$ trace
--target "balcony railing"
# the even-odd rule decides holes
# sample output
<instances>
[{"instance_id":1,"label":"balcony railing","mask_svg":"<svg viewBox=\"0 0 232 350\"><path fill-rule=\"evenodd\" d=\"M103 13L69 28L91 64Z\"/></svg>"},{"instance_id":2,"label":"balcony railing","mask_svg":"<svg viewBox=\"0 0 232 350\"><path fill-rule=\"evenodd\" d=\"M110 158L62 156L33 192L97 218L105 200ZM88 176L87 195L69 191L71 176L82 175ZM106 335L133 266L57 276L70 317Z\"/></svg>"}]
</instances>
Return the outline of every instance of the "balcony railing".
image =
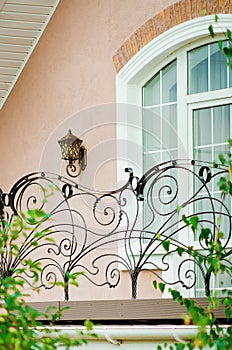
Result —
<instances>
[{"instance_id":1,"label":"balcony railing","mask_svg":"<svg viewBox=\"0 0 232 350\"><path fill-rule=\"evenodd\" d=\"M11 247L7 246L1 254L0 267L0 278L15 274L24 264L25 258L41 265L41 271L36 286L31 284L35 277L29 267L22 276L32 287L50 289L54 287L58 280L66 283L65 300L69 300L69 275L81 270L88 281L99 287L107 285L113 289L119 284L121 271L127 270L131 279L131 288L132 298L136 298L137 292L138 277L141 271L149 270L161 280L175 288L180 286L188 290L200 288L200 280L206 295L209 295L212 284L213 273L207 269L208 245L217 238L218 224L225 234L221 242L225 250L224 264L231 264L231 219L230 200L226 201L221 197L216 185L220 177L227 175L227 169L222 167L212 168L210 164L188 160L175 160L156 165L144 174L140 179L133 175L133 170L127 167L128 181L121 188L104 193L86 188L62 176L47 172L32 173L23 177L15 183L9 193L0 192L0 212L3 230L7 232L9 228L4 222L11 223L15 215L25 221L23 213L36 208L42 209L48 214L36 222L28 221L18 244L19 249L16 255L10 255ZM209 228L211 232L207 240L202 240L197 232L193 234L186 222L182 220L182 214L187 219L198 216L200 226ZM190 247L195 247L198 253L194 254Z\"/></svg>"}]
</instances>

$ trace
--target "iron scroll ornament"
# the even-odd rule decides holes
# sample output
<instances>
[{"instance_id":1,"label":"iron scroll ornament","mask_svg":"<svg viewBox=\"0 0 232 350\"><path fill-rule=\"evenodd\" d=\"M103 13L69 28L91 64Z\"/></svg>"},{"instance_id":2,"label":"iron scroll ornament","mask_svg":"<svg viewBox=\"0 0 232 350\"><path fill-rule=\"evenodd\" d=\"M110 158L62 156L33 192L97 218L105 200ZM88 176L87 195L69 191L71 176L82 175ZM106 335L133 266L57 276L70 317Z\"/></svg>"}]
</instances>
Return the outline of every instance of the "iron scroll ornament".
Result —
<instances>
[{"instance_id":1,"label":"iron scroll ornament","mask_svg":"<svg viewBox=\"0 0 232 350\"><path fill-rule=\"evenodd\" d=\"M220 177L227 173L226 168L211 168L210 164L195 161L175 160L156 165L148 171L139 179L133 175L133 170L127 167L128 181L119 189L103 193L86 188L60 175L42 172L29 174L17 181L8 194L0 192L0 213L3 224L3 218L11 222L16 214L20 218L22 213L34 208L45 209L48 218L33 224L28 222L27 236L21 241L18 255L10 259L7 250L1 253L0 276L2 278L17 272L27 259L40 263L42 268L37 285L32 285L33 271L26 271L23 277L32 287L50 289L54 287L59 280L66 283L64 300L69 300L69 275L79 271L84 272L83 277L97 286L108 286L114 289L119 283L122 269L128 271L131 281L132 298L137 298L137 287L139 274L144 270L149 270L164 282L174 287L181 287L187 290L195 288L201 279L204 284L205 294L209 296L212 273L207 272L207 252L205 244L198 236L193 237L179 214L178 207L182 206L182 212L189 218L194 215L198 215L200 225L209 227L211 231L210 240L215 240L219 214L223 218L225 233L223 246L227 251L224 262L230 265L231 249L230 245L231 235L231 220L230 207L214 192L213 187ZM195 256L188 250L190 242L197 245L199 254ZM169 247L168 251L163 250L164 242L168 243ZM53 195L46 201L48 188ZM181 258L176 252L179 247L183 252ZM38 231L45 233L35 238ZM169 262L174 260L175 264Z\"/></svg>"}]
</instances>

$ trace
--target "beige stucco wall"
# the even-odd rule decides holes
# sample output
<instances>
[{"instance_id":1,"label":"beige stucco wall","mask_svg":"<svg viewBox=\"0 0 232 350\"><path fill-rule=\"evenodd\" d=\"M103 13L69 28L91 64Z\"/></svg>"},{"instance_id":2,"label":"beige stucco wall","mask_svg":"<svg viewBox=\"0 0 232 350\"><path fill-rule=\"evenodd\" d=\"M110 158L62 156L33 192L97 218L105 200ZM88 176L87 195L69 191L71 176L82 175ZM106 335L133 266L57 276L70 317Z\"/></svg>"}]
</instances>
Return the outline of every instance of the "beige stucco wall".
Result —
<instances>
[{"instance_id":1,"label":"beige stucco wall","mask_svg":"<svg viewBox=\"0 0 232 350\"><path fill-rule=\"evenodd\" d=\"M43 148L52 131L65 119L86 108L115 101L115 78L116 72L113 64L112 57L115 52L128 37L150 17L175 1L147 0L65 0L61 1L49 24L0 113L0 147L1 151L0 158L1 163L0 184L4 191L8 191L15 180L24 174L38 169ZM110 131L112 137L116 136L114 128Z\"/></svg>"}]
</instances>

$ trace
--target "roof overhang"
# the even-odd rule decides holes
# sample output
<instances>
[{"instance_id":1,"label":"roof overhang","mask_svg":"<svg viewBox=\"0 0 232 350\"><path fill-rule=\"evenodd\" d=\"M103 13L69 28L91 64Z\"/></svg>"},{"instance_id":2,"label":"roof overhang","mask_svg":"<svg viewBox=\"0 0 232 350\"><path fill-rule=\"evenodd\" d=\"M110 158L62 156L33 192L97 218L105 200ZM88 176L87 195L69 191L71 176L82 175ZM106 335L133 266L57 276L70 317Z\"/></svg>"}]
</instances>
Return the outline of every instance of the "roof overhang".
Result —
<instances>
[{"instance_id":1,"label":"roof overhang","mask_svg":"<svg viewBox=\"0 0 232 350\"><path fill-rule=\"evenodd\" d=\"M22 71L50 20L60 0L0 0L0 109L2 108Z\"/></svg>"}]
</instances>

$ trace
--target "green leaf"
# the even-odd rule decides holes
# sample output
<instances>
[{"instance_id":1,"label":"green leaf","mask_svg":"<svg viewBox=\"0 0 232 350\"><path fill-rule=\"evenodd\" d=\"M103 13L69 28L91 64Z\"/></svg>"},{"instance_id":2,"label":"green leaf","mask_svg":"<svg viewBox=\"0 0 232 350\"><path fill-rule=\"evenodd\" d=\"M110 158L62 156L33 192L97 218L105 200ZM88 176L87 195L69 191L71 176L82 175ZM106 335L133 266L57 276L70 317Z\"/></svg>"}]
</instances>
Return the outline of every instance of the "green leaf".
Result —
<instances>
[{"instance_id":1,"label":"green leaf","mask_svg":"<svg viewBox=\"0 0 232 350\"><path fill-rule=\"evenodd\" d=\"M162 239L161 238L161 234L159 233L157 233L156 238L158 240Z\"/></svg>"},{"instance_id":2,"label":"green leaf","mask_svg":"<svg viewBox=\"0 0 232 350\"><path fill-rule=\"evenodd\" d=\"M153 284L154 288L157 289L157 281L155 280L154 279Z\"/></svg>"},{"instance_id":3,"label":"green leaf","mask_svg":"<svg viewBox=\"0 0 232 350\"><path fill-rule=\"evenodd\" d=\"M198 227L199 217L197 216L191 216L189 220L191 224L191 228L194 232L196 231Z\"/></svg>"},{"instance_id":4,"label":"green leaf","mask_svg":"<svg viewBox=\"0 0 232 350\"><path fill-rule=\"evenodd\" d=\"M188 246L187 251L189 254L192 254L194 250L192 246Z\"/></svg>"},{"instance_id":5,"label":"green leaf","mask_svg":"<svg viewBox=\"0 0 232 350\"><path fill-rule=\"evenodd\" d=\"M173 300L174 300L178 302L182 301L182 297L179 291L175 290L169 289L170 294L171 293Z\"/></svg>"},{"instance_id":6,"label":"green leaf","mask_svg":"<svg viewBox=\"0 0 232 350\"><path fill-rule=\"evenodd\" d=\"M232 197L232 182L230 180L227 182L228 188L228 192ZM230 170L230 176L232 176L232 172Z\"/></svg>"},{"instance_id":7,"label":"green leaf","mask_svg":"<svg viewBox=\"0 0 232 350\"><path fill-rule=\"evenodd\" d=\"M47 213L46 215L45 211L39 209L35 209L34 211L34 215L39 218L42 218L45 217L43 218L47 217Z\"/></svg>"},{"instance_id":8,"label":"green leaf","mask_svg":"<svg viewBox=\"0 0 232 350\"><path fill-rule=\"evenodd\" d=\"M88 320L87 319L84 323L84 324L88 331L91 331L93 329L94 323L92 321Z\"/></svg>"},{"instance_id":9,"label":"green leaf","mask_svg":"<svg viewBox=\"0 0 232 350\"><path fill-rule=\"evenodd\" d=\"M220 215L217 219L217 224L220 225L221 225L222 221L222 217Z\"/></svg>"},{"instance_id":10,"label":"green leaf","mask_svg":"<svg viewBox=\"0 0 232 350\"><path fill-rule=\"evenodd\" d=\"M204 16L206 15L206 9L202 9L201 15Z\"/></svg>"},{"instance_id":11,"label":"green leaf","mask_svg":"<svg viewBox=\"0 0 232 350\"><path fill-rule=\"evenodd\" d=\"M226 160L223 154L219 154L218 157L222 165L225 165L226 161Z\"/></svg>"},{"instance_id":12,"label":"green leaf","mask_svg":"<svg viewBox=\"0 0 232 350\"><path fill-rule=\"evenodd\" d=\"M52 311L57 310L57 307L55 306L48 306L46 309L45 313L47 314L51 312Z\"/></svg>"},{"instance_id":13,"label":"green leaf","mask_svg":"<svg viewBox=\"0 0 232 350\"><path fill-rule=\"evenodd\" d=\"M230 60L232 57L232 48L230 47L224 47L223 50L224 54L226 55L228 60Z\"/></svg>"},{"instance_id":14,"label":"green leaf","mask_svg":"<svg viewBox=\"0 0 232 350\"><path fill-rule=\"evenodd\" d=\"M178 255L181 256L183 255L181 254L185 251L184 250L182 247L178 247L177 250Z\"/></svg>"},{"instance_id":15,"label":"green leaf","mask_svg":"<svg viewBox=\"0 0 232 350\"><path fill-rule=\"evenodd\" d=\"M190 225L190 222L185 215L182 215L182 220L186 225Z\"/></svg>"},{"instance_id":16,"label":"green leaf","mask_svg":"<svg viewBox=\"0 0 232 350\"><path fill-rule=\"evenodd\" d=\"M198 257L199 261L198 259L200 265L201 264L204 262L205 258L204 256L200 255Z\"/></svg>"},{"instance_id":17,"label":"green leaf","mask_svg":"<svg viewBox=\"0 0 232 350\"><path fill-rule=\"evenodd\" d=\"M226 35L230 42L231 40L232 42L232 33L230 29L227 29L226 31Z\"/></svg>"},{"instance_id":18,"label":"green leaf","mask_svg":"<svg viewBox=\"0 0 232 350\"><path fill-rule=\"evenodd\" d=\"M185 348L185 344L183 343L179 343L177 344L176 345L176 350L183 350Z\"/></svg>"},{"instance_id":19,"label":"green leaf","mask_svg":"<svg viewBox=\"0 0 232 350\"><path fill-rule=\"evenodd\" d=\"M214 168L218 168L218 164L214 161L213 160L212 167Z\"/></svg>"},{"instance_id":20,"label":"green leaf","mask_svg":"<svg viewBox=\"0 0 232 350\"><path fill-rule=\"evenodd\" d=\"M178 205L176 209L178 215L179 214L180 214L181 209L182 211L183 206L182 205Z\"/></svg>"},{"instance_id":21,"label":"green leaf","mask_svg":"<svg viewBox=\"0 0 232 350\"><path fill-rule=\"evenodd\" d=\"M208 228L202 228L201 231L199 238L200 241L205 240L209 240L211 235L211 230Z\"/></svg>"},{"instance_id":22,"label":"green leaf","mask_svg":"<svg viewBox=\"0 0 232 350\"><path fill-rule=\"evenodd\" d=\"M214 29L213 30L213 25L210 25L208 28L209 33L212 38L216 37L215 36Z\"/></svg>"},{"instance_id":23,"label":"green leaf","mask_svg":"<svg viewBox=\"0 0 232 350\"><path fill-rule=\"evenodd\" d=\"M66 273L66 277L68 281L74 285L78 286L78 282L77 284L76 280L78 277L79 276L84 274L84 272L77 272L72 274L67 271Z\"/></svg>"},{"instance_id":24,"label":"green leaf","mask_svg":"<svg viewBox=\"0 0 232 350\"><path fill-rule=\"evenodd\" d=\"M227 179L224 177L220 177L220 179L217 184L220 190L224 192L224 193L228 193L228 188Z\"/></svg>"},{"instance_id":25,"label":"green leaf","mask_svg":"<svg viewBox=\"0 0 232 350\"><path fill-rule=\"evenodd\" d=\"M37 232L35 233L33 238L42 238L44 235L45 234L41 232Z\"/></svg>"},{"instance_id":26,"label":"green leaf","mask_svg":"<svg viewBox=\"0 0 232 350\"><path fill-rule=\"evenodd\" d=\"M49 243L55 244L56 242L53 238L49 237L46 237L46 241L51 242Z\"/></svg>"},{"instance_id":27,"label":"green leaf","mask_svg":"<svg viewBox=\"0 0 232 350\"><path fill-rule=\"evenodd\" d=\"M159 283L159 288L162 293L163 293L165 288L165 284L163 283Z\"/></svg>"},{"instance_id":28,"label":"green leaf","mask_svg":"<svg viewBox=\"0 0 232 350\"><path fill-rule=\"evenodd\" d=\"M218 46L221 52L223 49L223 42L221 39L218 43Z\"/></svg>"},{"instance_id":29,"label":"green leaf","mask_svg":"<svg viewBox=\"0 0 232 350\"><path fill-rule=\"evenodd\" d=\"M214 257L209 257L208 260L209 265L213 270L214 274L216 275L220 269L221 263L219 259Z\"/></svg>"},{"instance_id":30,"label":"green leaf","mask_svg":"<svg viewBox=\"0 0 232 350\"><path fill-rule=\"evenodd\" d=\"M170 241L168 240L164 241L162 243L163 248L164 248L168 253L170 245Z\"/></svg>"}]
</instances>

